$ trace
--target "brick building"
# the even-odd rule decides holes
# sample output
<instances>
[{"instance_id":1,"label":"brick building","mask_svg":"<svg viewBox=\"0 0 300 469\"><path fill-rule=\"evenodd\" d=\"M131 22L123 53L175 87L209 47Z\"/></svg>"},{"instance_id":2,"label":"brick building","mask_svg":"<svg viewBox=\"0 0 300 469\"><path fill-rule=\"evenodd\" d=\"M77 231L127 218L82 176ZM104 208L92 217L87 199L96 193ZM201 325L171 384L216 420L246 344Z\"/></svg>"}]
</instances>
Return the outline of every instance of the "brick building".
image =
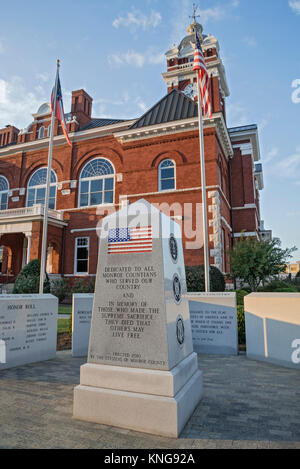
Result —
<instances>
[{"instance_id":1,"label":"brick building","mask_svg":"<svg viewBox=\"0 0 300 469\"><path fill-rule=\"evenodd\" d=\"M200 228L193 238L198 216L197 207L202 204L196 81L193 64L195 28L201 36L210 78L210 94L213 110L213 118L204 120L204 135L210 250L210 263L226 273L229 268L227 251L244 230L250 236L259 236L261 223L260 215L259 192L264 187L257 125L228 129L226 122L226 99L230 94L217 40L212 35L204 36L201 24L193 23L188 28L188 34L180 44L167 52L167 71L163 75L167 88L167 95L140 118L126 121L91 117L93 100L84 90L73 91L71 111L66 117L72 148L67 145L60 127L56 121L51 182L47 264L47 273L68 277L95 276L98 250L97 226L107 212L143 198L154 204L166 204L160 208L167 211L167 204L172 206L172 214L180 223L188 225L183 230L186 265L203 265L203 252ZM24 130L9 126L0 131L0 265L2 282L12 281L26 263L41 256L43 209L51 116L50 107L46 102L33 115L33 122ZM192 210L190 217L180 211L184 203Z\"/></svg>"}]
</instances>

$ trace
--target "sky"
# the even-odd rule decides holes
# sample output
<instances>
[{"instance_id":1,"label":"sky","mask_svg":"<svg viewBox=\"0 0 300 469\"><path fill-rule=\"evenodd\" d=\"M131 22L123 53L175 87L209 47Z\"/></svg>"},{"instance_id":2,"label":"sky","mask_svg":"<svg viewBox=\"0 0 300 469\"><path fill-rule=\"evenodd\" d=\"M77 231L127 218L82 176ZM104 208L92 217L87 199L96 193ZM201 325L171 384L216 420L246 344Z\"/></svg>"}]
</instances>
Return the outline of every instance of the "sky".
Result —
<instances>
[{"instance_id":1,"label":"sky","mask_svg":"<svg viewBox=\"0 0 300 469\"><path fill-rule=\"evenodd\" d=\"M186 33L195 0L71 0L44 2L33 0L15 0L12 5L5 0L0 0L0 129L10 123L21 129L27 126L40 105L49 100L55 77L56 59L61 59L61 78L66 112L70 111L71 91L83 88L93 97L93 117L138 118L166 94L166 87L161 75L166 69L165 52L174 44L178 45ZM299 247L293 258L300 261L300 0L199 0L199 22L203 24L205 34L210 33L219 40L221 57L224 63L231 95L227 100L228 127L250 124L258 124L265 186L261 194L262 218L267 229L272 229L274 236L281 239L283 247Z\"/></svg>"}]
</instances>

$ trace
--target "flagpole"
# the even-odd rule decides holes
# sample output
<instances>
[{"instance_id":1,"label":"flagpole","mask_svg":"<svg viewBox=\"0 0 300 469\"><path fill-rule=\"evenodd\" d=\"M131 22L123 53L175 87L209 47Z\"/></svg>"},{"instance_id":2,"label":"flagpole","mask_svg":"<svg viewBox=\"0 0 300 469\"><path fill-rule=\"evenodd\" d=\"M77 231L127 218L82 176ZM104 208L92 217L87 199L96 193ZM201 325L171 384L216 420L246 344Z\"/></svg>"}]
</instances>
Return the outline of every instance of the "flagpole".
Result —
<instances>
[{"instance_id":1,"label":"flagpole","mask_svg":"<svg viewBox=\"0 0 300 469\"><path fill-rule=\"evenodd\" d=\"M201 179L202 192L203 212L203 237L204 259L205 281L205 289L206 293L210 293L210 271L209 252L208 229L207 207L206 184L205 162L204 149L204 134L203 129L202 106L202 102L200 86L199 79L199 74L197 71L198 99L199 130L200 152Z\"/></svg>"},{"instance_id":2,"label":"flagpole","mask_svg":"<svg viewBox=\"0 0 300 469\"><path fill-rule=\"evenodd\" d=\"M57 67L55 84L53 96L53 108L51 122L51 127L49 147L48 161L47 176L46 189L44 209L43 235L42 242L41 261L40 280L39 293L42 294L44 293L44 283L46 267L47 236L48 224L49 201L50 191L51 176L52 160L53 147L54 133L54 128L56 112L57 96L58 83L60 62L61 61L57 60Z\"/></svg>"}]
</instances>

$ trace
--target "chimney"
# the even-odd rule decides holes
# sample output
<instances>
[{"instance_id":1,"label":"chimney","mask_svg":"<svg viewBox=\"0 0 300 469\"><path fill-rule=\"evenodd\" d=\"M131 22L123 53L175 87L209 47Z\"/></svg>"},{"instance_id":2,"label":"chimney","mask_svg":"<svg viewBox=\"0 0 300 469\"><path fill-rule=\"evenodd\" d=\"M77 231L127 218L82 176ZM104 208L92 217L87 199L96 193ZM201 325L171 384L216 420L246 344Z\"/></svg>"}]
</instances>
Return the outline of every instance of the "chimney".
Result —
<instances>
[{"instance_id":1,"label":"chimney","mask_svg":"<svg viewBox=\"0 0 300 469\"><path fill-rule=\"evenodd\" d=\"M71 111L72 115L75 115L78 122L81 127L90 122L92 113L92 106L93 100L82 88L81 90L73 91L72 94L72 100Z\"/></svg>"},{"instance_id":2,"label":"chimney","mask_svg":"<svg viewBox=\"0 0 300 469\"><path fill-rule=\"evenodd\" d=\"M15 127L10 125L6 125L6 127L2 129L0 129L0 147L1 147L12 144L16 144L18 139L19 130Z\"/></svg>"}]
</instances>

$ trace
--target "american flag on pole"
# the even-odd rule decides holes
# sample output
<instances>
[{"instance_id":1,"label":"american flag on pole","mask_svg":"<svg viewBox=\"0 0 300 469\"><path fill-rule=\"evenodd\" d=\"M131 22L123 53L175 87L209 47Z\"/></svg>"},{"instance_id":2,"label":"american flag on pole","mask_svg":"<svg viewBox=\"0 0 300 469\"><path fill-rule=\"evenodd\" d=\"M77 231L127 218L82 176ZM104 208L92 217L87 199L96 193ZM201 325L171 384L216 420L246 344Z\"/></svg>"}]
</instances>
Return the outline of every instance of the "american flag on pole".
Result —
<instances>
[{"instance_id":1,"label":"american flag on pole","mask_svg":"<svg viewBox=\"0 0 300 469\"><path fill-rule=\"evenodd\" d=\"M56 104L56 111L55 116L59 121L61 124L63 132L69 145L72 146L72 144L68 135L67 127L65 119L64 109L62 95L60 80L59 75L58 77L57 91ZM54 105L54 95L55 91L53 88L51 96L51 103L52 111L53 113Z\"/></svg>"},{"instance_id":2,"label":"american flag on pole","mask_svg":"<svg viewBox=\"0 0 300 469\"><path fill-rule=\"evenodd\" d=\"M204 56L199 38L196 32L196 48L194 56L194 65L193 69L198 72L200 93L202 98L202 102L204 117L212 118L212 109L209 96L209 77Z\"/></svg>"},{"instance_id":3,"label":"american flag on pole","mask_svg":"<svg viewBox=\"0 0 300 469\"><path fill-rule=\"evenodd\" d=\"M140 228L118 228L109 230L108 239L108 254L119 254L142 253L152 253L152 227L142 227Z\"/></svg>"}]
</instances>

